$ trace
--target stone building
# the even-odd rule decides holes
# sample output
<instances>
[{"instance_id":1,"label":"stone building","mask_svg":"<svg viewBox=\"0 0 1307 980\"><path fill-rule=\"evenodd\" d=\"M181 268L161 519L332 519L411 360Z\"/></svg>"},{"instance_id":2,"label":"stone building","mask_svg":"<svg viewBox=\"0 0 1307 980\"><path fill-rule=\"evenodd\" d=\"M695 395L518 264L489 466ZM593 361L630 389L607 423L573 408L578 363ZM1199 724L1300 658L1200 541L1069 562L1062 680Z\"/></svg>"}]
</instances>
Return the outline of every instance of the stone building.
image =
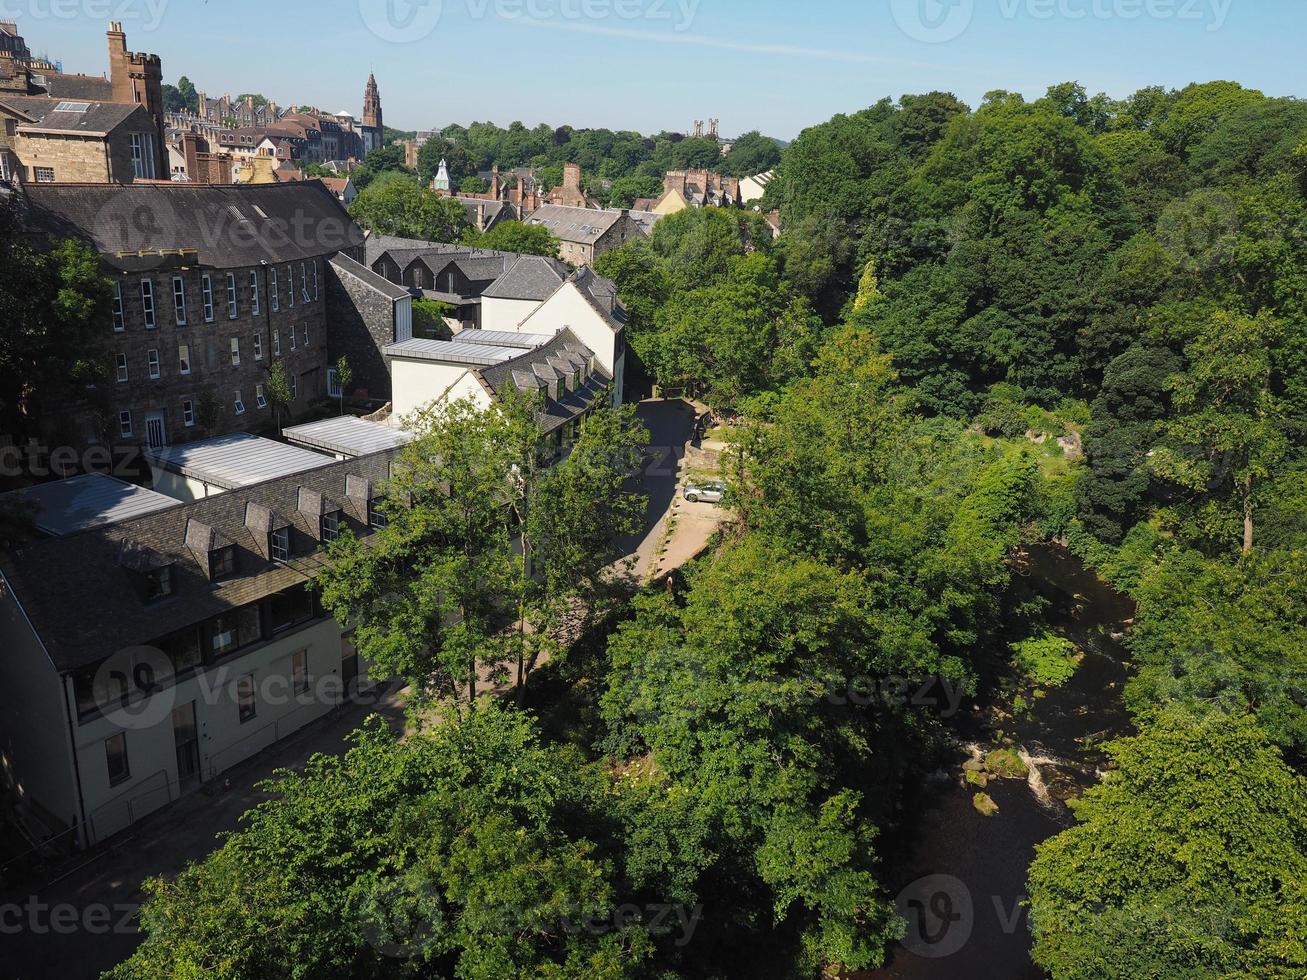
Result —
<instances>
[{"instance_id":1,"label":"stone building","mask_svg":"<svg viewBox=\"0 0 1307 980\"><path fill-rule=\"evenodd\" d=\"M334 364L343 354L348 360L352 376L349 394L379 400L390 400L392 382L381 350L390 344L412 338L412 295L409 289L391 282L345 255L336 255L329 264L327 279L329 320L328 335L330 382L334 377Z\"/></svg>"},{"instance_id":2,"label":"stone building","mask_svg":"<svg viewBox=\"0 0 1307 980\"><path fill-rule=\"evenodd\" d=\"M361 132L363 157L384 145L384 134L383 115L379 91L374 74L370 74L365 91Z\"/></svg>"},{"instance_id":3,"label":"stone building","mask_svg":"<svg viewBox=\"0 0 1307 980\"><path fill-rule=\"evenodd\" d=\"M581 186L581 166L576 163L564 163L562 184L551 189L543 198L543 203L572 208L598 209L600 204L584 192Z\"/></svg>"},{"instance_id":4,"label":"stone building","mask_svg":"<svg viewBox=\"0 0 1307 980\"><path fill-rule=\"evenodd\" d=\"M543 225L560 240L559 258L576 266L592 264L596 257L629 241L645 234L639 222L633 219L628 210L600 210L544 204L526 219L527 224Z\"/></svg>"},{"instance_id":5,"label":"stone building","mask_svg":"<svg viewBox=\"0 0 1307 980\"><path fill-rule=\"evenodd\" d=\"M232 186L174 183L119 185L27 185L26 221L30 231L43 239L77 237L96 249L115 285L111 321L103 325L101 350L111 370L107 386L88 395L88 405L68 406L67 417L78 421L86 441L157 447L209 435L272 427L275 413L266 382L272 363L284 365L292 397L281 417L294 417L327 392L328 343L327 264L338 252L361 255L364 236L332 194L315 181L282 185Z\"/></svg>"},{"instance_id":6,"label":"stone building","mask_svg":"<svg viewBox=\"0 0 1307 980\"><path fill-rule=\"evenodd\" d=\"M32 57L14 22L0 22L0 179L9 182L129 182L133 180L167 178L169 171L165 134L161 61L157 55L129 52L120 22L111 23L107 37L109 78L74 76L51 70L54 66Z\"/></svg>"}]
</instances>

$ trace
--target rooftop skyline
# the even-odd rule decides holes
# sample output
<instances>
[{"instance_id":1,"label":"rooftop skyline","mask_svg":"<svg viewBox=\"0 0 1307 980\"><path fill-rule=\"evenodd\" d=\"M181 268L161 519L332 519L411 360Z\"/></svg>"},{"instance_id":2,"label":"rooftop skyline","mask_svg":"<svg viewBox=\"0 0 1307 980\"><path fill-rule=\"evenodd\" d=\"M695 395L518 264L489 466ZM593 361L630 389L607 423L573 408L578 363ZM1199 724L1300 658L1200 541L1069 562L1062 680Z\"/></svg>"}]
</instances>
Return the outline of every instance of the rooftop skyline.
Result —
<instances>
[{"instance_id":1,"label":"rooftop skyline","mask_svg":"<svg viewBox=\"0 0 1307 980\"><path fill-rule=\"evenodd\" d=\"M885 97L946 88L974 106L988 90L1003 88L1038 97L1048 85L1071 79L1118 98L1148 84L1181 85L1227 77L1276 96L1303 90L1304 65L1294 48L1307 24L1307 7L1284 0L1254 4L1237 0L879 0L868 5L837 0L817 10L810 6L732 0L356 0L306 20L301 9L242 1L186 4L163 0L120 0L111 13L124 24L130 48L161 54L167 83L186 75L207 94L259 92L281 104L300 103L360 115L367 73L376 71L388 124L399 129L428 129L480 120L685 132L694 119L718 118L725 137L755 129L785 139L837 112L852 112ZM10 0L0 17L16 20L32 51L61 61L65 71L99 74L105 70L106 3L90 0L66 8L41 0Z\"/></svg>"}]
</instances>

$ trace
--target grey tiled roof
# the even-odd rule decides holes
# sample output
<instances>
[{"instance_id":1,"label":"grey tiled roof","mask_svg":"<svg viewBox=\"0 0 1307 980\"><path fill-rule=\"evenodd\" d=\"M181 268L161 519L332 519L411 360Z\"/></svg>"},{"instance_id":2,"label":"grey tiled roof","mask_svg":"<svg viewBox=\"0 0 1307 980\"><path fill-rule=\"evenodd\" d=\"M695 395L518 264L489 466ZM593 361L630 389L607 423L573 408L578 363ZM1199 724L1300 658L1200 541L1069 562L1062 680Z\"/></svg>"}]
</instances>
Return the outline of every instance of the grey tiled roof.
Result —
<instances>
[{"instance_id":1,"label":"grey tiled roof","mask_svg":"<svg viewBox=\"0 0 1307 980\"><path fill-rule=\"evenodd\" d=\"M146 129L153 130L155 124L143 107L133 104L80 100L63 100L46 98L4 97L1 101L37 120L32 123L19 123L20 131L53 131L90 135L110 133L138 112ZM60 106L86 106L74 111Z\"/></svg>"},{"instance_id":2,"label":"grey tiled roof","mask_svg":"<svg viewBox=\"0 0 1307 980\"><path fill-rule=\"evenodd\" d=\"M101 77L46 72L40 74L45 80L44 88L47 94L53 98L110 101L113 97L112 80Z\"/></svg>"},{"instance_id":3,"label":"grey tiled roof","mask_svg":"<svg viewBox=\"0 0 1307 980\"><path fill-rule=\"evenodd\" d=\"M313 576L324 564L315 520L300 510L300 488L323 495L327 508L343 510L343 523L360 536L368 535L366 498L347 495L347 483L374 488L387 478L393 453L386 452L339 463L326 458L323 467L64 537L33 542L13 551L0 551L0 568L59 671L73 671L130 646L146 644L178 630L298 584ZM247 525L247 508L252 503L289 523L292 558L287 562L269 562L264 556L266 546ZM147 605L138 577L123 561L124 553L150 555L153 562L173 563L173 596ZM237 574L229 579L211 583L196 551L228 542L237 546Z\"/></svg>"},{"instance_id":4,"label":"grey tiled roof","mask_svg":"<svg viewBox=\"0 0 1307 980\"><path fill-rule=\"evenodd\" d=\"M393 283L345 255L339 254L331 259L332 266L339 272L350 275L378 293L393 301L411 296L409 289Z\"/></svg>"},{"instance_id":5,"label":"grey tiled roof","mask_svg":"<svg viewBox=\"0 0 1307 980\"><path fill-rule=\"evenodd\" d=\"M479 373L483 381L492 389L501 395L512 385L515 372L529 371L539 376L543 370L545 379L557 378L558 374L549 364L550 360L560 355L571 353L579 355L583 363L588 363L594 354L569 329L564 328L545 344L533 350L529 350L480 369Z\"/></svg>"},{"instance_id":6,"label":"grey tiled roof","mask_svg":"<svg viewBox=\"0 0 1307 980\"><path fill-rule=\"evenodd\" d=\"M362 244L363 234L334 195L319 183L306 181L286 184L250 185L211 185L184 183L125 184L27 184L28 220L33 230L59 238L76 238L87 242L111 262L114 255L198 250L198 263L213 268L238 268L266 261L273 263L299 261L323 256Z\"/></svg>"},{"instance_id":7,"label":"grey tiled roof","mask_svg":"<svg viewBox=\"0 0 1307 980\"><path fill-rule=\"evenodd\" d=\"M623 216L621 211L592 209L546 204L534 211L527 219L527 223L542 225L562 241L586 244L593 244L613 227Z\"/></svg>"},{"instance_id":8,"label":"grey tiled roof","mask_svg":"<svg viewBox=\"0 0 1307 980\"><path fill-rule=\"evenodd\" d=\"M524 255L519 258L482 293L483 297L508 299L543 300L553 294L570 273L569 268L559 260L549 257Z\"/></svg>"}]
</instances>

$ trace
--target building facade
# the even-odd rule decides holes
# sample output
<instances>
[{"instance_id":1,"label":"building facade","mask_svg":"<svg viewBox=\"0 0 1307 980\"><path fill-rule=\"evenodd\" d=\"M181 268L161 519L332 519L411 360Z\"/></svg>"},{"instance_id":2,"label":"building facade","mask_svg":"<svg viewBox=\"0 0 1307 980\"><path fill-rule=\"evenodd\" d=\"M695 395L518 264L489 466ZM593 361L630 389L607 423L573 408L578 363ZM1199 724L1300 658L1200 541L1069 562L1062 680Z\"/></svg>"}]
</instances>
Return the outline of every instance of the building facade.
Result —
<instances>
[{"instance_id":1,"label":"building facade","mask_svg":"<svg viewBox=\"0 0 1307 980\"><path fill-rule=\"evenodd\" d=\"M176 184L109 186L32 185L27 188L29 230L39 236L77 234L100 254L104 269L114 282L111 320L102 325L102 354L109 364L109 381L91 395L89 406L69 406L69 414L81 421L86 441L158 447L203 436L271 428L280 408L281 419L293 418L327 393L327 264L338 252L361 251L362 234L333 196L318 183L304 182L256 187ZM276 405L267 380L273 364L281 364L290 386L290 404Z\"/></svg>"}]
</instances>

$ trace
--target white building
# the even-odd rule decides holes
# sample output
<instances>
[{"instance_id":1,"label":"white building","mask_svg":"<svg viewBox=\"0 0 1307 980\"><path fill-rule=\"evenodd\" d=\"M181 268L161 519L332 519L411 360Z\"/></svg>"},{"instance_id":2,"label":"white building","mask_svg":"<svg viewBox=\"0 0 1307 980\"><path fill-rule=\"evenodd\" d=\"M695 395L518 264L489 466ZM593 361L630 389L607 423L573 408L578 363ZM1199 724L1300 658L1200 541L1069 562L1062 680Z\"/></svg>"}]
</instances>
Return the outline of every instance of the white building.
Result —
<instances>
[{"instance_id":1,"label":"white building","mask_svg":"<svg viewBox=\"0 0 1307 980\"><path fill-rule=\"evenodd\" d=\"M37 535L0 555L0 646L4 683L0 685L0 776L30 837L89 846L110 836L332 710L358 686L360 663L349 639L304 586L322 565L321 548L347 528L362 537L383 524L379 484L389 477L391 452L339 462L318 454L319 467L183 503L100 476L18 492L37 506Z\"/></svg>"}]
</instances>

